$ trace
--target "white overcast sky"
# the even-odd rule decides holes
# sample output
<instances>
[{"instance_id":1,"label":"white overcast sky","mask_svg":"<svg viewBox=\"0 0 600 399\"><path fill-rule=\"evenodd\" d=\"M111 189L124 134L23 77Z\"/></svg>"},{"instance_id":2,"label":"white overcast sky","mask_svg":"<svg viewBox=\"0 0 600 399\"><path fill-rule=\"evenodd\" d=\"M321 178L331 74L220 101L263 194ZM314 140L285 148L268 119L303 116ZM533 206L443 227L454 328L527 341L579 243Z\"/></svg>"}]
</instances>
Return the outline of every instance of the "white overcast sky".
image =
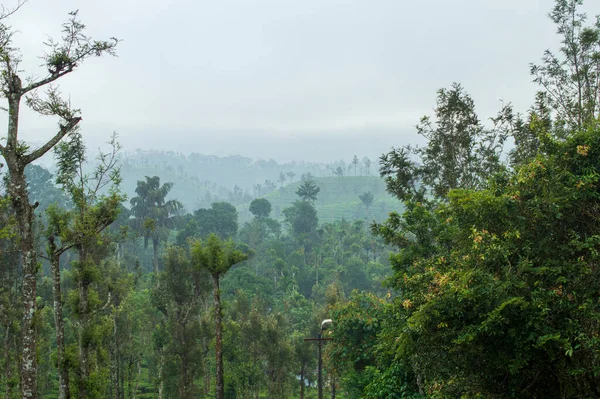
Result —
<instances>
[{"instance_id":1,"label":"white overcast sky","mask_svg":"<svg viewBox=\"0 0 600 399\"><path fill-rule=\"evenodd\" d=\"M84 133L93 147L104 140L113 131L117 131L127 149L150 148L221 155L237 153L251 157L325 161L351 157L355 153L374 157L392 147L417 141L413 127L422 115L431 114L437 89L459 81L474 98L481 118L491 117L500 106L500 98L523 111L528 108L536 89L529 74L529 63L538 61L546 48L557 49L559 40L547 15L553 5L553 0L147 0L30 0L9 22L19 32L14 40L23 52L23 69L30 74L43 75L39 58L47 35L56 37L69 11L77 8L89 34L96 38L118 37L123 40L118 47L118 57L92 59L61 82L61 88L82 111ZM23 137L36 143L51 135L56 121L24 113L22 120ZM600 12L600 1L588 0L584 8L591 16Z\"/></svg>"}]
</instances>

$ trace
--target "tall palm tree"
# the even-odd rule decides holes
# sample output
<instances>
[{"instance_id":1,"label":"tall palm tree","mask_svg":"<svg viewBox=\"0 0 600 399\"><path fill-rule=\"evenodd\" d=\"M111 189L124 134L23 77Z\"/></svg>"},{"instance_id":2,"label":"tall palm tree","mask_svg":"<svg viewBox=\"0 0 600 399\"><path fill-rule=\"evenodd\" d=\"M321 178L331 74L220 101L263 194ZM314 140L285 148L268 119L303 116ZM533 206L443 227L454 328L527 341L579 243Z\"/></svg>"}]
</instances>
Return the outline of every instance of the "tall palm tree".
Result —
<instances>
[{"instance_id":1,"label":"tall palm tree","mask_svg":"<svg viewBox=\"0 0 600 399\"><path fill-rule=\"evenodd\" d=\"M206 270L211 274L213 281L213 289L215 320L215 343L216 365L216 399L224 399L224 382L223 363L222 340L222 311L220 293L220 278L230 270L232 266L248 259L250 255L236 248L232 240L224 241L219 238L214 234L211 234L205 241L196 241L192 246L191 253L193 262L198 269Z\"/></svg>"},{"instance_id":2,"label":"tall palm tree","mask_svg":"<svg viewBox=\"0 0 600 399\"><path fill-rule=\"evenodd\" d=\"M173 186L173 183L166 183L161 186L159 176L150 177L146 176L144 181L138 181L136 191L137 197L132 198L130 202L132 206L131 211L135 218L133 221L134 228L140 232L144 238L144 248L147 248L149 240L152 240L153 250L153 268L155 273L158 273L158 249L160 242L166 240L169 230L174 228L177 223L177 214L183 207L179 201L171 199L167 201L166 198Z\"/></svg>"}]
</instances>

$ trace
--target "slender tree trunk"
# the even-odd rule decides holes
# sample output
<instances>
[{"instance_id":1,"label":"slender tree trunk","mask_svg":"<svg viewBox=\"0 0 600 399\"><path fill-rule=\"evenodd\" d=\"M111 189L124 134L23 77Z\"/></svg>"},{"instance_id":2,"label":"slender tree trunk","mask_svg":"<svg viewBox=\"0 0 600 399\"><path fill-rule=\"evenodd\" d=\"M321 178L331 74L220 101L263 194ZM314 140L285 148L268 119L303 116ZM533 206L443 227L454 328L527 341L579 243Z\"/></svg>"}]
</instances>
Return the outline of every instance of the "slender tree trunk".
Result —
<instances>
[{"instance_id":1,"label":"slender tree trunk","mask_svg":"<svg viewBox=\"0 0 600 399\"><path fill-rule=\"evenodd\" d=\"M181 399L189 399L189 388L188 361L187 357L184 353L181 359L181 380L180 395Z\"/></svg>"},{"instance_id":2,"label":"slender tree trunk","mask_svg":"<svg viewBox=\"0 0 600 399\"><path fill-rule=\"evenodd\" d=\"M210 367L210 362L207 356L205 363L205 370L204 377L203 392L205 396L207 395L210 390L211 382L211 377L209 373ZM206 354L209 351L205 351Z\"/></svg>"},{"instance_id":3,"label":"slender tree trunk","mask_svg":"<svg viewBox=\"0 0 600 399\"><path fill-rule=\"evenodd\" d=\"M335 376L332 376L331 381L331 399L335 399L336 397L336 380Z\"/></svg>"},{"instance_id":4,"label":"slender tree trunk","mask_svg":"<svg viewBox=\"0 0 600 399\"><path fill-rule=\"evenodd\" d=\"M158 275L159 269L159 260L158 262L159 257L158 253L159 243L158 239L154 239L152 240L153 248L153 266L154 272L157 276Z\"/></svg>"},{"instance_id":5,"label":"slender tree trunk","mask_svg":"<svg viewBox=\"0 0 600 399\"><path fill-rule=\"evenodd\" d=\"M132 395L132 399L135 399L138 391L139 386L139 382L141 374L141 356L137 361L137 374L135 382L135 387Z\"/></svg>"},{"instance_id":6,"label":"slender tree trunk","mask_svg":"<svg viewBox=\"0 0 600 399\"><path fill-rule=\"evenodd\" d=\"M163 399L164 389L164 377L163 373L164 365L164 348L161 348L160 354L159 367L158 373L159 375L159 386L158 399Z\"/></svg>"},{"instance_id":7,"label":"slender tree trunk","mask_svg":"<svg viewBox=\"0 0 600 399\"><path fill-rule=\"evenodd\" d=\"M89 356L90 348L90 344L84 341L84 337L89 330L90 326L90 319L88 298L89 290L89 283L80 278L78 283L79 299L79 323L78 334L79 364L78 398L83 399L87 399L88 393L87 388L90 372ZM82 270L88 267L87 263L88 261L86 250L79 246L79 266Z\"/></svg>"},{"instance_id":8,"label":"slender tree trunk","mask_svg":"<svg viewBox=\"0 0 600 399\"><path fill-rule=\"evenodd\" d=\"M127 379L126 377L127 383L127 393L126 397L130 399L133 395L133 385L132 387L133 381L133 372L134 362L132 358L128 358L127 371Z\"/></svg>"},{"instance_id":9,"label":"slender tree trunk","mask_svg":"<svg viewBox=\"0 0 600 399\"><path fill-rule=\"evenodd\" d=\"M25 165L17 157L15 153L16 149L12 151L6 151L4 155L10 173L10 182L8 186L8 190L18 223L20 239L23 273L22 294L24 309L22 324L21 384L22 399L37 399L37 371L35 322L37 289L36 280L38 268L37 261L37 254L34 247L33 214L34 208L29 202L29 196L24 175ZM9 100L9 137L12 129L16 132L18 122L19 100L12 97ZM7 146L11 145L10 141Z\"/></svg>"},{"instance_id":10,"label":"slender tree trunk","mask_svg":"<svg viewBox=\"0 0 600 399\"><path fill-rule=\"evenodd\" d=\"M53 288L54 314L55 329L57 349L58 378L59 380L59 399L70 399L69 378L68 370L65 363L65 354L64 325L62 307L62 298L60 276L60 254L56 252L56 247L54 237L49 238L51 272L52 276Z\"/></svg>"},{"instance_id":11,"label":"slender tree trunk","mask_svg":"<svg viewBox=\"0 0 600 399\"><path fill-rule=\"evenodd\" d=\"M4 351L4 368L5 390L5 398L9 399L13 398L13 389L10 380L12 377L12 372L10 350L10 323L7 319L7 325L5 334Z\"/></svg>"},{"instance_id":12,"label":"slender tree trunk","mask_svg":"<svg viewBox=\"0 0 600 399\"><path fill-rule=\"evenodd\" d=\"M224 380L223 365L222 342L222 317L221 310L220 291L219 282L220 274L212 273L213 281L214 309L215 313L215 327L216 331L215 340L216 368L216 399L224 399Z\"/></svg>"},{"instance_id":13,"label":"slender tree trunk","mask_svg":"<svg viewBox=\"0 0 600 399\"><path fill-rule=\"evenodd\" d=\"M113 391L114 389L113 397L116 399L122 399L121 388L120 355L118 333L117 315L116 312L113 316L113 356L111 368L113 375Z\"/></svg>"},{"instance_id":14,"label":"slender tree trunk","mask_svg":"<svg viewBox=\"0 0 600 399\"><path fill-rule=\"evenodd\" d=\"M304 399L305 383L305 366L306 365L302 364L300 372L300 399Z\"/></svg>"},{"instance_id":15,"label":"slender tree trunk","mask_svg":"<svg viewBox=\"0 0 600 399\"><path fill-rule=\"evenodd\" d=\"M25 215L19 218L22 225L22 231L21 235L23 259L23 292L24 314L22 327L23 351L21 359L22 363L21 376L21 383L23 399L37 399L37 366L36 351L37 347L35 329L35 318L37 309L36 305L37 289L36 285L37 267L37 255L34 249L34 244L32 224L32 217L33 211L30 205L26 204L23 208L27 208Z\"/></svg>"}]
</instances>

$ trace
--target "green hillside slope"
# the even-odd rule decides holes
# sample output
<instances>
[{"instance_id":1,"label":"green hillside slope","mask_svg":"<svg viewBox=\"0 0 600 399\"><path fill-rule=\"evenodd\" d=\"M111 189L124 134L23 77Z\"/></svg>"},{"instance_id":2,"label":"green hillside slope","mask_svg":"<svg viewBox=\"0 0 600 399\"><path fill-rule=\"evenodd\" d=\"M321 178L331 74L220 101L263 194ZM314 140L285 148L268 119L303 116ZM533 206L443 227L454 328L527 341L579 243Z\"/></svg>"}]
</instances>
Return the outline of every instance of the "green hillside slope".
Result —
<instances>
[{"instance_id":1,"label":"green hillside slope","mask_svg":"<svg viewBox=\"0 0 600 399\"><path fill-rule=\"evenodd\" d=\"M344 176L342 177L318 177L314 179L320 189L315 205L321 223L330 222L343 219L352 220L384 221L391 211L402 211L402 205L398 200L386 193L384 180L375 176ZM273 208L272 217L282 219L281 213L284 208L291 205L298 198L295 192L302 182L298 181L275 190L263 196L271 202ZM358 196L369 191L374 194L374 200L368 211ZM248 210L248 203L238 206L241 221L246 221L250 219L251 215Z\"/></svg>"}]
</instances>

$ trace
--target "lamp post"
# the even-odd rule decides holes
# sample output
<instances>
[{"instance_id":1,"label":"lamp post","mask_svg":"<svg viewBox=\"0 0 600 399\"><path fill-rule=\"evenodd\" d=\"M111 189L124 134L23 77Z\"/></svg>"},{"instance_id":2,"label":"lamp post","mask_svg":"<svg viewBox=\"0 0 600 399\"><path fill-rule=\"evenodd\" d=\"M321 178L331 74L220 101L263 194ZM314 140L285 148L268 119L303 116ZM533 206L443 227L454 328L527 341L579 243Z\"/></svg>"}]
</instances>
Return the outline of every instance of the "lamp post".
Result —
<instances>
[{"instance_id":1,"label":"lamp post","mask_svg":"<svg viewBox=\"0 0 600 399\"><path fill-rule=\"evenodd\" d=\"M323 338L322 333L332 323L332 319L326 319L321 322L319 333L317 334L317 338L305 338L304 341L316 341L318 346L318 379L317 383L318 387L318 399L323 399L323 392L322 369L322 341L331 341L333 338Z\"/></svg>"}]
</instances>

